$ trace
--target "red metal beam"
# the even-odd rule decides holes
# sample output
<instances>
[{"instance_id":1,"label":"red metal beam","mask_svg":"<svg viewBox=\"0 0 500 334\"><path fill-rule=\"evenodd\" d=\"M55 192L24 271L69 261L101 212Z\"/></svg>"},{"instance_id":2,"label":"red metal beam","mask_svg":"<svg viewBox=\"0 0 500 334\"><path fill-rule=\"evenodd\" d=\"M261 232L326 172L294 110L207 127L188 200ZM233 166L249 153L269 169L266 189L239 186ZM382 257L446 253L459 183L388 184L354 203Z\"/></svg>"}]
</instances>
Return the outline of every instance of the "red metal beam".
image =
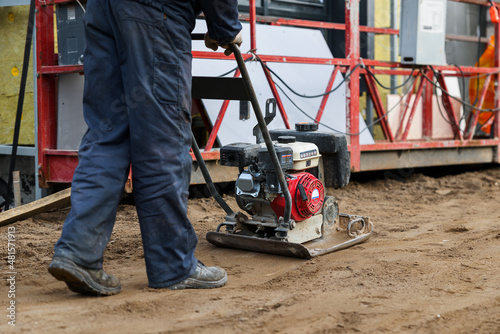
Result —
<instances>
[{"instance_id":1,"label":"red metal beam","mask_svg":"<svg viewBox=\"0 0 500 334\"><path fill-rule=\"evenodd\" d=\"M423 93L422 118L422 135L425 140L432 138L433 120L432 114L433 108L433 85L426 83ZM434 75L432 71L427 71L425 74L430 81L433 81Z\"/></svg>"},{"instance_id":2,"label":"red metal beam","mask_svg":"<svg viewBox=\"0 0 500 334\"><path fill-rule=\"evenodd\" d=\"M260 16L256 16L256 22L279 26L292 26L310 28L319 29L342 30L346 30L346 25L341 23L326 22L309 20L293 19L287 19L279 17ZM360 32L390 35L399 35L399 30L397 29L366 26L359 25ZM478 39L477 37L464 35L450 34L445 35L446 40L453 40L466 42L477 43ZM241 14L239 17L241 21L252 21L251 15ZM479 39L481 43L488 43L490 38L483 37Z\"/></svg>"},{"instance_id":3,"label":"red metal beam","mask_svg":"<svg viewBox=\"0 0 500 334\"><path fill-rule=\"evenodd\" d=\"M315 121L316 123L320 123L324 110L324 109L329 98L330 94L326 94L327 93L331 91L336 78L337 74L339 71L339 66L336 66L330 78L326 88L325 92L326 95L323 96L322 101L318 110L317 117L316 115Z\"/></svg>"},{"instance_id":4,"label":"red metal beam","mask_svg":"<svg viewBox=\"0 0 500 334\"><path fill-rule=\"evenodd\" d=\"M51 74L70 73L79 73L77 72L83 73L84 69L83 70L83 65L56 65L52 66L42 66L39 71L40 74Z\"/></svg>"},{"instance_id":5,"label":"red metal beam","mask_svg":"<svg viewBox=\"0 0 500 334\"><path fill-rule=\"evenodd\" d=\"M444 108L448 115L449 120L450 120L453 132L454 132L455 138L459 138L459 140L463 140L463 136L460 129L460 125L455 112L450 96L446 94L442 94L442 98L441 98ZM444 76L440 73L437 78L440 85L444 91L448 91Z\"/></svg>"},{"instance_id":6,"label":"red metal beam","mask_svg":"<svg viewBox=\"0 0 500 334\"><path fill-rule=\"evenodd\" d=\"M296 19L289 19L279 18L271 24L278 25L294 26L301 27L316 28L338 30L346 30L346 24L334 23L328 22L312 21ZM399 29L383 28L364 26L359 26L359 32L367 32L381 34L388 34L399 35Z\"/></svg>"},{"instance_id":7,"label":"red metal beam","mask_svg":"<svg viewBox=\"0 0 500 334\"><path fill-rule=\"evenodd\" d=\"M49 149L44 151L45 159L47 168L47 172L45 174L46 178L45 183L47 187L54 184L67 183L71 183L73 177L74 171L78 164L78 151L69 151L63 150ZM202 152L202 156L204 160L220 160L220 154L219 150L212 150L207 152ZM197 161L192 152L190 152L193 161Z\"/></svg>"},{"instance_id":8,"label":"red metal beam","mask_svg":"<svg viewBox=\"0 0 500 334\"><path fill-rule=\"evenodd\" d=\"M427 141L429 142L420 141L400 142L390 143L388 142L365 145L361 145L360 150L364 152L400 150L426 149L439 148L449 148L472 147L486 147L484 146L492 147L496 146L500 144L500 140L496 139L484 139L480 140L469 140L465 141L453 140Z\"/></svg>"},{"instance_id":9,"label":"red metal beam","mask_svg":"<svg viewBox=\"0 0 500 334\"><path fill-rule=\"evenodd\" d=\"M352 65L350 59L346 58L327 58L305 57L299 57L272 55L259 55L259 58L265 62L290 63L308 64L331 65L348 66ZM399 72L394 72L387 70L374 69L373 72L377 74L384 74L409 75L411 72L411 66L390 62L367 59L363 59L364 65L372 67L397 68L406 69ZM496 73L498 68L464 66L460 67L465 76L481 74ZM221 52L193 51L193 58L232 60L232 56L227 57ZM434 66L435 70L443 72L443 76L461 76L461 73L458 73L456 66Z\"/></svg>"},{"instance_id":10,"label":"red metal beam","mask_svg":"<svg viewBox=\"0 0 500 334\"><path fill-rule=\"evenodd\" d=\"M411 127L414 115L417 108L418 103L422 95L425 84L426 83L424 78L422 77L418 88L416 94L408 120L403 134L401 139L402 141L406 141L409 133L410 127Z\"/></svg>"},{"instance_id":11,"label":"red metal beam","mask_svg":"<svg viewBox=\"0 0 500 334\"><path fill-rule=\"evenodd\" d=\"M295 19L287 19L279 17L261 16L256 16L256 21L260 23L281 26L281 25L290 26L304 27L309 28L326 29L337 30L346 30L346 26L345 24L329 22L307 20ZM395 29L387 28L381 28L365 26L359 26L361 32L368 32L382 34L399 34L399 30ZM240 14L239 19L243 21L251 21L250 16L245 14Z\"/></svg>"},{"instance_id":12,"label":"red metal beam","mask_svg":"<svg viewBox=\"0 0 500 334\"><path fill-rule=\"evenodd\" d=\"M349 66L349 60L342 58L319 58L297 57L266 55L258 55L265 62L291 63L316 64L320 64L344 66ZM396 63L363 59L363 63L367 66L373 67L374 66L390 68L401 68L401 70L373 68L372 71L374 74L397 75L410 75L412 72L408 65L403 65ZM53 66L42 66L39 73L44 74L77 73L84 73L83 65L55 65ZM479 74L490 74L498 72L498 68L461 66L460 68L465 76L471 76ZM193 57L203 59L212 59L229 60L222 52L217 52L193 51ZM434 66L434 69L440 71L444 76L457 77L463 75L456 70L456 66ZM362 68L359 73L366 73ZM347 69L341 69L343 73Z\"/></svg>"},{"instance_id":13,"label":"red metal beam","mask_svg":"<svg viewBox=\"0 0 500 334\"><path fill-rule=\"evenodd\" d=\"M217 148L217 150L203 151L201 153L204 160L219 160L220 158L220 152ZM196 161L196 159L193 152L190 152L191 158L192 156L193 161Z\"/></svg>"},{"instance_id":14,"label":"red metal beam","mask_svg":"<svg viewBox=\"0 0 500 334\"><path fill-rule=\"evenodd\" d=\"M375 79L369 74L365 74L364 77L365 78L369 94L373 102L374 106L377 116L381 119L380 124L384 133L385 138L391 142L394 142L394 137L389 125L385 110L379 93L377 87ZM371 122L371 120L367 120L367 122Z\"/></svg>"},{"instance_id":15,"label":"red metal beam","mask_svg":"<svg viewBox=\"0 0 500 334\"><path fill-rule=\"evenodd\" d=\"M346 89L346 131L349 135L351 166L352 171L360 171L361 167L360 154L359 127L359 102L360 88L359 84L360 78L360 73L356 65L360 63L359 5L359 0L346 0L345 14L346 30L345 29L346 52L346 56L350 61L350 67L351 71L348 83Z\"/></svg>"},{"instance_id":16,"label":"red metal beam","mask_svg":"<svg viewBox=\"0 0 500 334\"><path fill-rule=\"evenodd\" d=\"M46 187L50 186L55 183L70 183L72 180L74 172L78 164L78 156L52 155L46 155L46 167L47 165L45 184Z\"/></svg>"},{"instance_id":17,"label":"red metal beam","mask_svg":"<svg viewBox=\"0 0 500 334\"><path fill-rule=\"evenodd\" d=\"M322 58L300 57L283 56L271 55L259 55L262 61L267 62L292 63L312 64L341 65L346 66L350 65L350 61L347 59ZM194 58L211 59L234 60L233 56L226 57L223 52L192 51Z\"/></svg>"},{"instance_id":18,"label":"red metal beam","mask_svg":"<svg viewBox=\"0 0 500 334\"><path fill-rule=\"evenodd\" d=\"M485 74L498 72L498 68L479 67L467 66L460 66L460 68L464 74L465 75ZM434 69L443 73L444 76L461 76L461 72L457 72L456 68L458 67L454 66L433 66Z\"/></svg>"},{"instance_id":19,"label":"red metal beam","mask_svg":"<svg viewBox=\"0 0 500 334\"><path fill-rule=\"evenodd\" d=\"M404 110L401 114L400 118L400 122L398 126L398 128L396 132L396 139L400 139L401 138L406 116L408 112L411 101L411 99L417 83L417 80L415 79L412 85L411 89L408 94L404 105Z\"/></svg>"},{"instance_id":20,"label":"red metal beam","mask_svg":"<svg viewBox=\"0 0 500 334\"><path fill-rule=\"evenodd\" d=\"M371 66L371 72L375 75L399 75L406 76L413 75L411 74L415 72L411 70L399 69L400 70L392 69L386 69L388 70L380 69L375 69ZM360 73L362 74L366 74L368 72L364 69L360 69Z\"/></svg>"},{"instance_id":21,"label":"red metal beam","mask_svg":"<svg viewBox=\"0 0 500 334\"><path fill-rule=\"evenodd\" d=\"M483 84L483 88L480 95L479 99L476 105L476 109L472 110L472 116L470 119L470 123L467 124L467 130L466 132L467 136L466 138L470 140L473 136L475 132L476 126L479 118L480 112L478 109L482 109L483 104L489 87L490 79L491 81L491 76L487 76Z\"/></svg>"},{"instance_id":22,"label":"red metal beam","mask_svg":"<svg viewBox=\"0 0 500 334\"><path fill-rule=\"evenodd\" d=\"M56 94L57 90L56 79L55 75L37 76L37 96L38 116L38 150L39 168L38 173L41 187L47 187L47 177L46 173L51 169L44 153L45 149L52 148L56 148L57 142L57 119ZM37 1L36 21L37 37L36 42L37 56L37 73L40 73L41 66L55 66L54 47L54 25L53 21L54 13L52 6L42 6L41 1Z\"/></svg>"},{"instance_id":23,"label":"red metal beam","mask_svg":"<svg viewBox=\"0 0 500 334\"><path fill-rule=\"evenodd\" d=\"M249 0L249 7L250 27L250 34L251 50L257 51L256 36L256 11L255 0Z\"/></svg>"},{"instance_id":24,"label":"red metal beam","mask_svg":"<svg viewBox=\"0 0 500 334\"><path fill-rule=\"evenodd\" d=\"M41 5L45 5L62 4L67 3L76 2L76 0L40 0Z\"/></svg>"}]
</instances>

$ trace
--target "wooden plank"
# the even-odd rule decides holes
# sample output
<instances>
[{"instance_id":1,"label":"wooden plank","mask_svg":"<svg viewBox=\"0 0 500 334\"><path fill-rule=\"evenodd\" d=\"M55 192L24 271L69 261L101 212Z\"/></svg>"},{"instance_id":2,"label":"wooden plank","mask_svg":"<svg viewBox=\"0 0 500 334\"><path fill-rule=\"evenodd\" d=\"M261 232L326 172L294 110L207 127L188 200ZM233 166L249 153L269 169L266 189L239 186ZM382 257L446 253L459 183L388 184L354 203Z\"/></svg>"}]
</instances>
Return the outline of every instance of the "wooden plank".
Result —
<instances>
[{"instance_id":1,"label":"wooden plank","mask_svg":"<svg viewBox=\"0 0 500 334\"><path fill-rule=\"evenodd\" d=\"M0 226L8 225L9 224L32 217L40 213L46 212L56 208L59 208L70 203L71 188L69 188L64 190L48 196L36 201L11 209L4 212L0 213Z\"/></svg>"}]
</instances>

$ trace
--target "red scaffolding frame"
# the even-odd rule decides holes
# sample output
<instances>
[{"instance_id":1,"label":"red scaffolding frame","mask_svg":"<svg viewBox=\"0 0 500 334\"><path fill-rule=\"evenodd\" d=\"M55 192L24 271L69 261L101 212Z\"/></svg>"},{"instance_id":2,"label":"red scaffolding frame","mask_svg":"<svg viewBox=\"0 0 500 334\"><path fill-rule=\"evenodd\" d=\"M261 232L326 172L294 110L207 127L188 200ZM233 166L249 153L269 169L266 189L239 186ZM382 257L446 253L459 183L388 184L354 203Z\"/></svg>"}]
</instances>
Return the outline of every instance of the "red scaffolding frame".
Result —
<instances>
[{"instance_id":1,"label":"red scaffolding frame","mask_svg":"<svg viewBox=\"0 0 500 334\"><path fill-rule=\"evenodd\" d=\"M269 63L327 64L336 66L324 92L330 91L338 73L349 73L346 88L346 131L349 135L349 147L352 171L361 171L421 167L426 166L477 163L500 163L500 114L495 111L493 139L475 139L472 131L476 126L478 112L467 119L467 128L463 133L459 127L451 97L443 93L443 102L453 133L453 138L431 140L433 126L432 113L433 86L431 82L435 78L441 87L446 90L445 76L468 76L487 75L484 87L475 108L481 109L489 81L494 80L496 89L495 108L500 108L500 90L499 79L500 56L499 49L500 25L495 23L495 68L483 68L464 66L459 73L455 66L422 66L418 72L400 63L360 58L360 32L383 34L400 34L396 29L359 26L359 0L347 0L345 8L345 24L269 17L256 17L255 0L250 0L249 15L241 15L241 19L249 21L251 29L251 49L257 53L257 38L255 28L257 22L274 25L284 25L313 28L345 30L346 48L346 58L316 58L269 55L258 55L263 64L263 69L286 127L290 128L286 112L281 101L281 97L272 79L272 75L264 64ZM39 174L41 187L47 187L59 183L70 183L77 164L77 151L57 150L57 78L60 73L83 72L83 66L59 66L54 48L54 12L53 5L71 2L75 0L37 0L36 26L37 30L37 46L38 140ZM413 87L409 92L403 113L409 115L406 125L404 116L396 129L391 128L373 74L416 76ZM360 79L364 79L382 129L385 139L377 140L375 144L363 145L359 141ZM207 126L209 140L202 154L208 161L218 161L219 151L213 147L229 101L225 101L213 126ZM422 132L424 140L407 140L417 103L422 98ZM193 51L194 58L215 59L228 59L221 53ZM321 103L315 119L320 122L328 98L326 94ZM456 2L487 6L488 2L476 0L452 0ZM412 108L408 107L412 95L416 98ZM202 107L200 103L196 103L198 109ZM228 181L223 178L219 181Z\"/></svg>"}]
</instances>

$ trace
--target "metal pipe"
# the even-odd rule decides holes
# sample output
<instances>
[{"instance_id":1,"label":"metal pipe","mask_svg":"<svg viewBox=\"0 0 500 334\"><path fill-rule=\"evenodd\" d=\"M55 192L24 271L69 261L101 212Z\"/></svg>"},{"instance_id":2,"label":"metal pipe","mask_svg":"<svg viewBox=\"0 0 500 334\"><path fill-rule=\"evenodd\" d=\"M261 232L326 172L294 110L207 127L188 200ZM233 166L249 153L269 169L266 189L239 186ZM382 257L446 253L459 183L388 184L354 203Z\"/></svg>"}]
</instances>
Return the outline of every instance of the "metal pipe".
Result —
<instances>
[{"instance_id":1,"label":"metal pipe","mask_svg":"<svg viewBox=\"0 0 500 334\"><path fill-rule=\"evenodd\" d=\"M262 133L267 149L269 153L282 190L285 201L284 223L288 225L291 215L291 206L292 200L285 177L280 164L271 138L262 112L259 105L257 97L254 90L244 61L240 51L237 45L231 43L230 47L231 47L238 64L248 95L258 122L259 127Z\"/></svg>"}]
</instances>

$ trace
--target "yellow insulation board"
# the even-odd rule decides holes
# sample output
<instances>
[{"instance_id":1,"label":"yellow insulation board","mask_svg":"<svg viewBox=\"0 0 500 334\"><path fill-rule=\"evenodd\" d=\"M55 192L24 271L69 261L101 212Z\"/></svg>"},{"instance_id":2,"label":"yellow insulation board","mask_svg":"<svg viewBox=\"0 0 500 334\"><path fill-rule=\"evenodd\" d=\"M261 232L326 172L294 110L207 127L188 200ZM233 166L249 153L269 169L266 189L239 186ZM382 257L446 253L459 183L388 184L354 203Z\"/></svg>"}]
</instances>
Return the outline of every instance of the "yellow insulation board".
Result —
<instances>
[{"instance_id":1,"label":"yellow insulation board","mask_svg":"<svg viewBox=\"0 0 500 334\"><path fill-rule=\"evenodd\" d=\"M14 128L22 70L25 43L29 10L29 6L14 6L10 7L0 7L0 119L0 144L12 144ZM30 53L30 59L29 70L28 74L19 142L20 145L34 145L34 108L33 69L32 61L33 53Z\"/></svg>"},{"instance_id":2,"label":"yellow insulation board","mask_svg":"<svg viewBox=\"0 0 500 334\"><path fill-rule=\"evenodd\" d=\"M375 0L375 27L382 28L391 28L391 0ZM376 60L385 61L391 61L391 50L390 35L386 34L375 34L375 47L374 54ZM388 87L391 86L390 76L386 75L377 75L377 79L383 84ZM382 102L387 111L386 98L390 91L385 89L378 87ZM380 126L378 123L374 128L374 135L375 139L383 139L384 137ZM399 22L400 0L397 3L398 17L396 28L399 28ZM398 77L398 83L402 82L401 77ZM396 46L397 50L399 47L399 39ZM399 62L399 55L398 60Z\"/></svg>"}]
</instances>

